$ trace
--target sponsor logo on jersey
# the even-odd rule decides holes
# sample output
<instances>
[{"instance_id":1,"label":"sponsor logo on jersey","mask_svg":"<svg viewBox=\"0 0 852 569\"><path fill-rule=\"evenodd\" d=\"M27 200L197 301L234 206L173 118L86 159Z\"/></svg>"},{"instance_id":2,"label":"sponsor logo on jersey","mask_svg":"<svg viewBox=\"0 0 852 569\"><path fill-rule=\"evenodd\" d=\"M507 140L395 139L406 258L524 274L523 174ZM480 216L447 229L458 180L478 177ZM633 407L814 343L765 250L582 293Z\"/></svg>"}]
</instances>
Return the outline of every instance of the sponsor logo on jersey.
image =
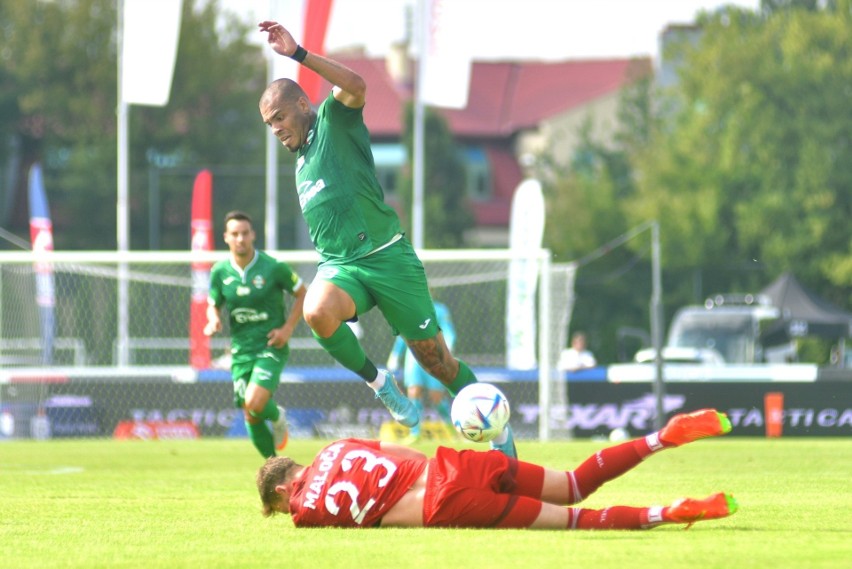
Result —
<instances>
[{"instance_id":1,"label":"sponsor logo on jersey","mask_svg":"<svg viewBox=\"0 0 852 569\"><path fill-rule=\"evenodd\" d=\"M423 323L419 325L419 328L425 330L431 321L431 318L427 318Z\"/></svg>"},{"instance_id":2,"label":"sponsor logo on jersey","mask_svg":"<svg viewBox=\"0 0 852 569\"><path fill-rule=\"evenodd\" d=\"M339 269L335 267L325 267L320 269L316 277L326 280L330 280L334 278L338 273Z\"/></svg>"},{"instance_id":3,"label":"sponsor logo on jersey","mask_svg":"<svg viewBox=\"0 0 852 569\"><path fill-rule=\"evenodd\" d=\"M230 276L228 276L222 280L222 284L225 285L229 285L236 280L236 277Z\"/></svg>"},{"instance_id":4,"label":"sponsor logo on jersey","mask_svg":"<svg viewBox=\"0 0 852 569\"><path fill-rule=\"evenodd\" d=\"M265 312L259 312L250 308L237 308L230 313L235 322L242 324L244 323L261 322L268 320L270 316Z\"/></svg>"},{"instance_id":5,"label":"sponsor logo on jersey","mask_svg":"<svg viewBox=\"0 0 852 569\"><path fill-rule=\"evenodd\" d=\"M250 288L246 286L238 286L236 290L237 297L238 296L246 296L251 293L250 292Z\"/></svg>"},{"instance_id":6,"label":"sponsor logo on jersey","mask_svg":"<svg viewBox=\"0 0 852 569\"><path fill-rule=\"evenodd\" d=\"M314 182L309 180L300 183L298 187L298 192L300 207L303 211L309 201L315 197L318 193L327 186L322 178Z\"/></svg>"}]
</instances>

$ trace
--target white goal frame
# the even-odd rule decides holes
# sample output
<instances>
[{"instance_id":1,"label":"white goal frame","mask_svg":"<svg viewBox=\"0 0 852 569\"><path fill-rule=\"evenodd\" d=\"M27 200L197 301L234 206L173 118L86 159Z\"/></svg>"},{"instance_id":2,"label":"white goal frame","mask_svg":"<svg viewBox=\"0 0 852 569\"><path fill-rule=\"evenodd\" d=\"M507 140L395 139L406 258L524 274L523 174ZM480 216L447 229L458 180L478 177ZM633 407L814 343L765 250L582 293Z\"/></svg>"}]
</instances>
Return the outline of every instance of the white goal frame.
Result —
<instances>
[{"instance_id":1,"label":"white goal frame","mask_svg":"<svg viewBox=\"0 0 852 569\"><path fill-rule=\"evenodd\" d=\"M560 297L560 302L554 302L552 291L554 275L566 273L566 265L551 265L551 251L543 249L520 253L507 249L460 249L456 250L419 250L418 255L424 263L447 261L503 261L524 260L526 269L536 271L536 321L538 373L539 437L542 441L550 440L552 435L549 417L554 413L564 412L568 405L564 374L555 368L559 349L564 346L567 326L572 306ZM92 265L116 267L117 283L125 282L128 277L128 265L213 263L222 259L228 254L224 251L202 252L180 251L132 251L128 252L108 251L58 251L39 253L25 252L0 252L0 266L17 265L35 265L40 263L87 266ZM129 318L127 306L117 306L117 335L115 342L118 362L113 371L124 375L137 373L139 366L130 365L127 351L130 344L127 331ZM275 257L289 262L316 263L319 258L314 251L267 251ZM14 375L38 377L48 371L73 375L83 372L81 368L67 366L59 370L42 367L14 368ZM170 375L191 381L191 369L187 366L170 366ZM109 375L110 371L99 365L95 370L90 368L85 370L87 374ZM9 382L9 370L0 370L0 384ZM567 283L567 297L573 301L573 277ZM0 318L4 308L0 304ZM571 433L560 433L561 438ZM0 342L8 340L0 336ZM297 349L307 346L293 346Z\"/></svg>"}]
</instances>

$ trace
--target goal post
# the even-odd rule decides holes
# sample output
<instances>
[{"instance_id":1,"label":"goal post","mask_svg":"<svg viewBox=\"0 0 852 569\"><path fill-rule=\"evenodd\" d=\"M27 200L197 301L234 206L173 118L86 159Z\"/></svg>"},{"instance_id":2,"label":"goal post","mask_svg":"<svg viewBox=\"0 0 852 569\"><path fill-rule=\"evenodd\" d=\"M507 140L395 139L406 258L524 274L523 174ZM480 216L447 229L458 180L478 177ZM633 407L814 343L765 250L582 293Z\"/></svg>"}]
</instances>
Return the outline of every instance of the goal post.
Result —
<instances>
[{"instance_id":1,"label":"goal post","mask_svg":"<svg viewBox=\"0 0 852 569\"><path fill-rule=\"evenodd\" d=\"M239 419L231 408L228 328L210 340L211 362L209 369L194 369L189 362L191 297L193 293L193 264L215 262L227 257L227 251L51 252L0 252L0 438L31 436L31 418L46 411L54 420L53 436L112 436L119 421L190 416L205 436L226 436L239 428ZM547 439L571 435L551 428L549 418L561 416L567 405L565 381L555 364L564 341L573 281L563 265L552 265L546 248L527 256L528 268L537 274L536 301L529 316L535 321L536 365L527 370L507 368L507 298L513 253L506 249L419 250L434 298L449 306L457 333L454 355L465 361L482 381L496 382L508 394L513 410L512 424L520 438ZM276 398L293 410L294 436L376 435L386 413L356 375L344 369L320 348L303 321L291 339L291 355ZM360 339L367 355L380 367L384 367L395 337L378 310L371 310L358 320ZM44 336L35 294L36 267L49 267L54 279L53 334ZM316 274L317 254L312 251L275 251L270 254L289 263L307 284ZM62 424L62 413L82 417L81 409L61 410L62 403L76 402L86 406L89 425ZM121 302L118 284L123 278L128 298ZM42 351L52 349L52 358L43 359Z\"/></svg>"}]
</instances>

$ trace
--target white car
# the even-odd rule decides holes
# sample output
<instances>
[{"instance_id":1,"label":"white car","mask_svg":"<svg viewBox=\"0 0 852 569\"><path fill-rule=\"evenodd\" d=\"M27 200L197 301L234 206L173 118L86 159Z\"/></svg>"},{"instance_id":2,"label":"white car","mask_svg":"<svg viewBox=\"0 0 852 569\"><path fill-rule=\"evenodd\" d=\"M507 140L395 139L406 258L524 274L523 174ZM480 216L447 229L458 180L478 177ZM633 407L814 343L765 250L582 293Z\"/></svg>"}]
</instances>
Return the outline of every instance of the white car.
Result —
<instances>
[{"instance_id":1,"label":"white car","mask_svg":"<svg viewBox=\"0 0 852 569\"><path fill-rule=\"evenodd\" d=\"M711 365L724 365L725 361L721 354L715 349L707 348L663 347L663 361L666 363L677 363ZM656 350L653 348L648 348L638 351L633 358L636 363L653 363L656 358Z\"/></svg>"}]
</instances>

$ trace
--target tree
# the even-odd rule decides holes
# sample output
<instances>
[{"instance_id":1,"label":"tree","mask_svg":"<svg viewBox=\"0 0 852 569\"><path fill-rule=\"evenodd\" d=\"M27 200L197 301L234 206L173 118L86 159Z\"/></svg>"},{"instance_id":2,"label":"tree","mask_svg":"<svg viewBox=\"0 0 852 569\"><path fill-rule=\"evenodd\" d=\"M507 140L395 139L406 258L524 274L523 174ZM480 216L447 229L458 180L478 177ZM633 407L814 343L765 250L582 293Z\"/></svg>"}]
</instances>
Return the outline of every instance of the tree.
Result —
<instances>
[{"instance_id":1,"label":"tree","mask_svg":"<svg viewBox=\"0 0 852 569\"><path fill-rule=\"evenodd\" d=\"M10 177L15 180L13 206L1 222L26 233L26 173L33 162L42 161L52 210L56 249L109 249L115 247L116 127L116 3L111 0L57 0L53 2L17 2L0 0L0 59L3 63L0 73L0 164L12 163ZM130 106L130 184L131 246L137 248L148 243L148 210L145 197L149 166L165 157L188 172L181 178L162 179L165 217L163 247L170 248L189 247L189 196L194 172L201 167L263 163L263 129L257 117L257 100L265 81L264 63L258 47L246 43L247 26L220 14L217 1L185 0L177 60L169 104L162 108ZM262 174L254 179L239 179L216 189L217 202L262 203Z\"/></svg>"},{"instance_id":2,"label":"tree","mask_svg":"<svg viewBox=\"0 0 852 569\"><path fill-rule=\"evenodd\" d=\"M555 262L580 261L603 245L647 220L636 221L628 215L622 204L635 193L634 155L646 148L656 121L652 104L652 77L638 68L634 79L622 93L619 108L619 128L611 145L593 139L591 119L583 125L580 135L581 142L569 164L556 163L551 155L545 154L537 157L537 175L542 179L547 208L544 245L553 250ZM622 327L647 328L651 288L650 241L647 234L628 242L589 263L580 265L575 284L576 303L572 314L571 329L587 331L591 348L601 362L616 361L619 357L617 345L611 341Z\"/></svg>"},{"instance_id":3,"label":"tree","mask_svg":"<svg viewBox=\"0 0 852 569\"><path fill-rule=\"evenodd\" d=\"M473 217L468 204L466 192L466 176L460 149L454 140L445 119L427 107L424 122L424 158L426 166L424 177L424 243L427 248L453 248L463 246L466 231L473 225ZM409 158L408 168L401 189L401 204L405 212L411 212L413 193L412 167L414 120L413 104L408 104L405 108L403 137Z\"/></svg>"},{"instance_id":4,"label":"tree","mask_svg":"<svg viewBox=\"0 0 852 569\"><path fill-rule=\"evenodd\" d=\"M719 268L729 269L726 280L730 291L735 284L754 291L767 277L742 269L750 265L763 267L770 276L791 269L809 283L824 283L815 289L840 305L849 304L852 279L852 232L847 221L852 217L852 163L844 159L852 139L852 117L848 112L849 86L852 82L852 29L848 2L838 2L838 9L800 6L765 9L763 15L733 8L706 15L700 20L704 36L696 48L685 46L686 56L678 89L680 111L653 142L654 152L641 156L639 190L627 209L637 220L655 216L663 222L665 268L703 267L719 273Z\"/></svg>"}]
</instances>

